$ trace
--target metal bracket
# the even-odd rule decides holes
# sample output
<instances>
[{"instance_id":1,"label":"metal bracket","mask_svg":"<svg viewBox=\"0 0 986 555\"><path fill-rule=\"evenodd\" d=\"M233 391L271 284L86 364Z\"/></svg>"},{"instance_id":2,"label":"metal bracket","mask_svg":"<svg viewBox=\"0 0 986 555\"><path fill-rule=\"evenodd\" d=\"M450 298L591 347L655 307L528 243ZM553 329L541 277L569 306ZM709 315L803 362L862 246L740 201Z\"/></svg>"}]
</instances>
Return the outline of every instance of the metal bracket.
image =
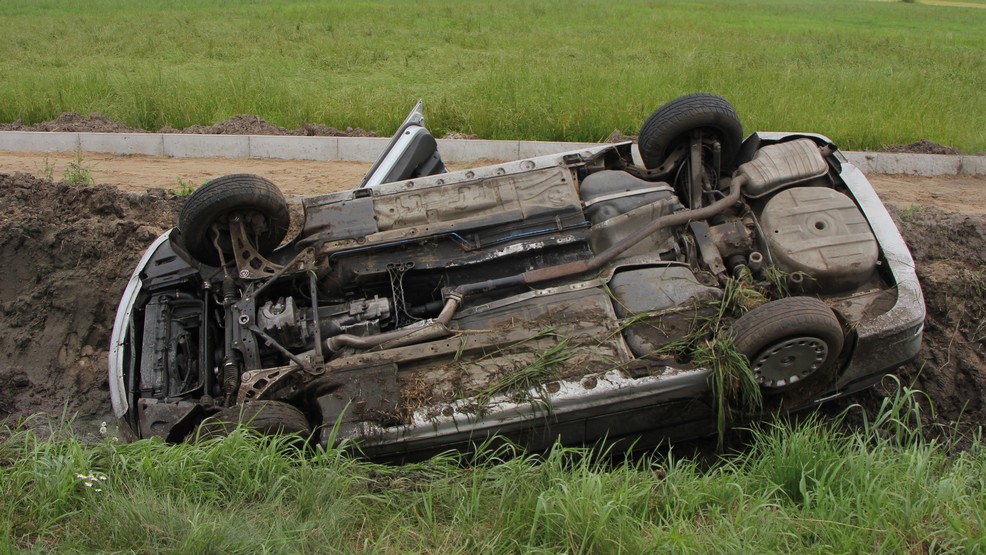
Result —
<instances>
[{"instance_id":1,"label":"metal bracket","mask_svg":"<svg viewBox=\"0 0 986 555\"><path fill-rule=\"evenodd\" d=\"M236 263L239 279L256 279L270 277L281 271L284 267L271 262L257 251L251 243L243 218L239 213L230 217L228 223L233 253Z\"/></svg>"},{"instance_id":2,"label":"metal bracket","mask_svg":"<svg viewBox=\"0 0 986 555\"><path fill-rule=\"evenodd\" d=\"M391 282L395 316L397 327L402 327L421 320L411 315L408 311L406 304L403 285L404 274L414 268L414 262L407 262L405 263L395 263L387 264L387 269Z\"/></svg>"},{"instance_id":3,"label":"metal bracket","mask_svg":"<svg viewBox=\"0 0 986 555\"><path fill-rule=\"evenodd\" d=\"M647 180L653 180L656 178L670 174L675 167L684 159L688 149L685 145L680 145L671 152L671 153L659 167L654 169L648 169L641 166L633 165L627 167L627 172Z\"/></svg>"},{"instance_id":4,"label":"metal bracket","mask_svg":"<svg viewBox=\"0 0 986 555\"><path fill-rule=\"evenodd\" d=\"M237 402L241 403L264 398L271 390L280 389L299 376L298 368L293 366L280 367L254 370L242 373L241 382L237 397Z\"/></svg>"},{"instance_id":5,"label":"metal bracket","mask_svg":"<svg viewBox=\"0 0 986 555\"><path fill-rule=\"evenodd\" d=\"M689 223L689 226L695 238L699 250L704 262L712 273L717 276L721 276L725 274L726 268L719 251L709 234L711 233L709 227L703 220Z\"/></svg>"}]
</instances>

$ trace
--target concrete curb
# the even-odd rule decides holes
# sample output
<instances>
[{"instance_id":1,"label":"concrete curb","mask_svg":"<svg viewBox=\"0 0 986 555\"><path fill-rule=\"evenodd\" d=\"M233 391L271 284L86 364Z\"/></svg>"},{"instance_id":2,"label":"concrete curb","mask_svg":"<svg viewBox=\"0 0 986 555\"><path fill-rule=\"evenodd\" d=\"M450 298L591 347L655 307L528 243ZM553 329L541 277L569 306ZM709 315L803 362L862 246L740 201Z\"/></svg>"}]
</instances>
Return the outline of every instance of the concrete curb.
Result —
<instances>
[{"instance_id":1,"label":"concrete curb","mask_svg":"<svg viewBox=\"0 0 986 555\"><path fill-rule=\"evenodd\" d=\"M121 155L149 155L182 158L221 157L373 162L388 142L388 138L270 136L260 135L208 135L140 133L38 132L0 131L0 151L66 152L76 150ZM848 159L864 173L899 174L918 176L986 176L986 156L914 154L871 152L844 152ZM596 146L592 143L474 140L451 140L439 139L438 144L443 157L447 162L464 163L482 160L513 160Z\"/></svg>"}]
</instances>

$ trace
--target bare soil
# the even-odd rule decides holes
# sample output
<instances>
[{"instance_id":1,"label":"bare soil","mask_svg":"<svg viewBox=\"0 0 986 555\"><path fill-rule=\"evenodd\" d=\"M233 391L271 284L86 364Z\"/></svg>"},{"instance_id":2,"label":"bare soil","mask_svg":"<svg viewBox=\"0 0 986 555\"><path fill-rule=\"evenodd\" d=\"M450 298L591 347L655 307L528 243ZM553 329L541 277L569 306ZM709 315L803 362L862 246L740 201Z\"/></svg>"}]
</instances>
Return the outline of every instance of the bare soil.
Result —
<instances>
[{"instance_id":1,"label":"bare soil","mask_svg":"<svg viewBox=\"0 0 986 555\"><path fill-rule=\"evenodd\" d=\"M885 152L902 153L933 154L937 154L952 155L961 154L959 150L952 147L946 146L927 139L922 138L916 142L904 145L894 144L884 146L881 151Z\"/></svg>"},{"instance_id":2,"label":"bare soil","mask_svg":"<svg viewBox=\"0 0 986 555\"><path fill-rule=\"evenodd\" d=\"M79 415L78 423L93 430L100 420L110 420L106 371L109 336L118 299L131 272L149 242L175 223L183 199L165 190L178 188L178 177L198 185L212 177L237 172L258 173L271 179L291 195L308 195L343 190L356 184L369 165L356 163L213 159L175 159L140 156L119 157L86 153L98 186L76 186L40 178L47 163L57 179L73 155L50 154L46 162L39 154L0 153L0 285L0 420L38 413ZM917 360L898 371L904 383L926 391L935 405L939 423L986 424L986 351L986 194L986 178L912 178L870 176L880 195L887 201L915 256L928 307L924 346ZM878 405L884 392L875 389L852 398L867 406Z\"/></svg>"},{"instance_id":3,"label":"bare soil","mask_svg":"<svg viewBox=\"0 0 986 555\"><path fill-rule=\"evenodd\" d=\"M933 204L923 204L903 209L890 205L891 212L911 250L925 297L927 316L924 329L924 342L918 358L898 372L902 384L926 392L934 413L930 420L949 429L965 430L986 424L986 217L980 212L975 214L944 210ZM858 402L870 408L877 406L886 391L877 388L859 395Z\"/></svg>"},{"instance_id":4,"label":"bare soil","mask_svg":"<svg viewBox=\"0 0 986 555\"><path fill-rule=\"evenodd\" d=\"M350 128L341 130L321 124L306 123L295 129L289 129L274 125L255 115L237 115L225 121L206 126L195 125L179 130L168 126L157 131L161 133L204 134L324 136L376 137L376 132ZM133 128L110 120L96 113L86 116L73 112L66 112L53 120L27 125L20 121L0 124L0 131L84 132L107 132L147 133L147 130Z\"/></svg>"},{"instance_id":5,"label":"bare soil","mask_svg":"<svg viewBox=\"0 0 986 555\"><path fill-rule=\"evenodd\" d=\"M0 308L0 418L42 412L59 416L63 407L84 417L108 414L108 384L106 374L108 342L118 297L143 251L154 238L173 225L182 201L157 195L127 193L109 185L83 186L57 184L25 174L0 174Z\"/></svg>"}]
</instances>

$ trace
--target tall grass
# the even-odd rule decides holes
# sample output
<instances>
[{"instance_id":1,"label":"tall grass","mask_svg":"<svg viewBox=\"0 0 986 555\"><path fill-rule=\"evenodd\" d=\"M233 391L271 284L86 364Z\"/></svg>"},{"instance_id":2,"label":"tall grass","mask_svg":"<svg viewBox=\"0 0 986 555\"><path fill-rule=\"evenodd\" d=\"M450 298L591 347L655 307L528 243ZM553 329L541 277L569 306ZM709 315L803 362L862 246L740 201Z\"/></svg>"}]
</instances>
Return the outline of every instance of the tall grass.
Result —
<instances>
[{"instance_id":1,"label":"tall grass","mask_svg":"<svg viewBox=\"0 0 986 555\"><path fill-rule=\"evenodd\" d=\"M663 452L628 458L560 447L543 456L520 454L510 447L482 448L474 456L446 455L420 464L397 467L362 462L335 448L301 457L285 443L237 432L226 439L201 444L169 446L149 439L125 446L108 441L88 446L71 437L44 439L22 428L9 433L0 444L0 494L6 500L0 513L0 550L238 552L552 552L588 553L693 551L704 552L982 552L986 545L986 455L977 436L969 449L956 451L951 439L930 439L913 431L919 419L917 393L904 389L854 432L812 417L798 424L778 422L756 429L746 452L727 455L711 466Z\"/></svg>"},{"instance_id":2,"label":"tall grass","mask_svg":"<svg viewBox=\"0 0 986 555\"><path fill-rule=\"evenodd\" d=\"M736 106L748 130L806 130L827 133L844 148L870 148L927 138L972 152L985 150L986 76L983 69L986 10L862 0L751 0L743 3L716 0L664 3L630 0L623 2L424 1L320 2L301 0L244 1L6 0L0 4L0 76L0 121L41 122L65 111L94 112L145 129L215 123L238 113L252 113L289 128L310 121L391 132L417 98L425 98L429 123L439 135L453 130L495 139L601 140L615 128L634 133L652 109L673 97L696 90L725 94Z\"/></svg>"}]
</instances>

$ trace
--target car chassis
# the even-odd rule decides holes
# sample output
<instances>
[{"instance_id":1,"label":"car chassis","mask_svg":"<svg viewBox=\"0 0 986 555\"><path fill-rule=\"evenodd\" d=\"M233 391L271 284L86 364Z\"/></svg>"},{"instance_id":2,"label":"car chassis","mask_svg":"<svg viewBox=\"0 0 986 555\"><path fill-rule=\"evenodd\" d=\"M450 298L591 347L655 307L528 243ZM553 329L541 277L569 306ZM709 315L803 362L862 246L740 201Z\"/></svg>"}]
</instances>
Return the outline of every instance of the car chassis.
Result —
<instances>
[{"instance_id":1,"label":"car chassis","mask_svg":"<svg viewBox=\"0 0 986 555\"><path fill-rule=\"evenodd\" d=\"M296 433L325 443L344 441L373 458L407 460L504 437L532 450L607 440L642 446L709 434L724 410L739 419L774 411L800 409L871 386L890 370L917 355L925 307L910 255L895 225L865 177L824 136L804 133L756 133L743 140L736 111L721 97L699 93L675 99L654 112L641 129L640 139L448 173L417 105L358 188L304 199L301 231L287 242L288 206L278 189L264 178L240 174L216 178L188 197L176 228L160 236L147 250L123 293L111 340L109 379L114 412L128 436L181 441L222 432L241 421L264 433ZM714 383L749 376L761 401L759 410L740 410ZM695 354L702 347L717 344L742 354L740 363L724 370ZM761 298L736 302L738 290Z\"/></svg>"}]
</instances>

